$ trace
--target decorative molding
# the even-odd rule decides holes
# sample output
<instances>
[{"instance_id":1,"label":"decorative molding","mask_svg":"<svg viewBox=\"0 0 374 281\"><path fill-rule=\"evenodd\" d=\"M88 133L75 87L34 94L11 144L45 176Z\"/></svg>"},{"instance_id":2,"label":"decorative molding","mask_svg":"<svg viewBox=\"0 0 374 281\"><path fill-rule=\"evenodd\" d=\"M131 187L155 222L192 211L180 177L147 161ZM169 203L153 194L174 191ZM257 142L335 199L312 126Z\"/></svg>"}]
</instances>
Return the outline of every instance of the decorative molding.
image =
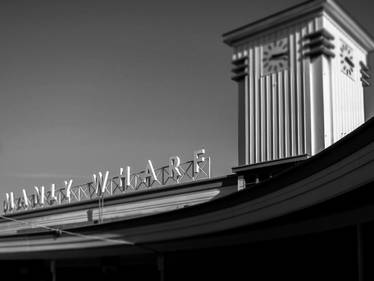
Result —
<instances>
[{"instance_id":1,"label":"decorative molding","mask_svg":"<svg viewBox=\"0 0 374 281\"><path fill-rule=\"evenodd\" d=\"M309 14L321 13L322 9L321 2L325 2L320 0L321 1L311 1L307 3L302 3L291 7L282 11L276 13L257 21L252 22L248 24L230 31L223 34L223 41L230 46L233 46L239 43L243 40L247 38L256 34L261 33L274 27L291 22L298 19L306 17Z\"/></svg>"},{"instance_id":2,"label":"decorative molding","mask_svg":"<svg viewBox=\"0 0 374 281\"><path fill-rule=\"evenodd\" d=\"M237 46L250 37L274 28L279 26L297 22L301 20L305 20L309 17L328 16L335 20L338 24L343 26L344 29L368 51L374 50L374 40L371 35L366 32L348 13L332 0L317 0L313 1L307 1L286 9L277 13L271 15L262 19L243 26L223 34L223 41L230 46Z\"/></svg>"},{"instance_id":3,"label":"decorative molding","mask_svg":"<svg viewBox=\"0 0 374 281\"><path fill-rule=\"evenodd\" d=\"M231 71L234 75L231 78L232 80L237 82L243 79L248 73L248 56L244 56L240 58L232 61L232 63L234 66Z\"/></svg>"},{"instance_id":4,"label":"decorative molding","mask_svg":"<svg viewBox=\"0 0 374 281\"><path fill-rule=\"evenodd\" d=\"M334 36L328 31L326 29L322 28L322 29L316 31L305 36L304 38L307 39L314 40L318 38L326 38L328 40L334 40Z\"/></svg>"},{"instance_id":5,"label":"decorative molding","mask_svg":"<svg viewBox=\"0 0 374 281\"><path fill-rule=\"evenodd\" d=\"M326 57L331 58L335 57L335 55L331 50L335 48L335 45L330 41L334 40L334 36L325 29L321 29L317 31L304 36L303 40L307 40L304 45L304 49L306 49L306 52L304 53L304 57L308 57L313 58L317 57L321 55L325 55Z\"/></svg>"},{"instance_id":6,"label":"decorative molding","mask_svg":"<svg viewBox=\"0 0 374 281\"><path fill-rule=\"evenodd\" d=\"M371 78L370 71L369 67L365 65L361 60L360 63L360 69L361 77L360 79L362 83L363 87L367 87L371 85L370 84L369 79Z\"/></svg>"}]
</instances>

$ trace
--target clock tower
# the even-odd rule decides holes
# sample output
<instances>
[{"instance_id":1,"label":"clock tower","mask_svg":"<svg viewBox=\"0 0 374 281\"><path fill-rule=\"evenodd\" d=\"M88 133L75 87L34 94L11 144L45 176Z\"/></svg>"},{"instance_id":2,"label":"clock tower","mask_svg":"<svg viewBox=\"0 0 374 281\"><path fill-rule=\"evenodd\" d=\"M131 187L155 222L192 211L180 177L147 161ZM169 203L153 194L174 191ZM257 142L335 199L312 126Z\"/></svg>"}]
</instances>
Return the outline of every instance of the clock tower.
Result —
<instances>
[{"instance_id":1,"label":"clock tower","mask_svg":"<svg viewBox=\"0 0 374 281\"><path fill-rule=\"evenodd\" d=\"M359 126L364 122L364 87L368 86L370 77L367 62L368 53L374 49L374 40L339 6L333 0L308 1L224 34L224 42L233 48L232 63L232 79L238 83L239 95L239 129L238 134L239 166L255 164L303 155L312 156L334 143Z\"/></svg>"}]
</instances>

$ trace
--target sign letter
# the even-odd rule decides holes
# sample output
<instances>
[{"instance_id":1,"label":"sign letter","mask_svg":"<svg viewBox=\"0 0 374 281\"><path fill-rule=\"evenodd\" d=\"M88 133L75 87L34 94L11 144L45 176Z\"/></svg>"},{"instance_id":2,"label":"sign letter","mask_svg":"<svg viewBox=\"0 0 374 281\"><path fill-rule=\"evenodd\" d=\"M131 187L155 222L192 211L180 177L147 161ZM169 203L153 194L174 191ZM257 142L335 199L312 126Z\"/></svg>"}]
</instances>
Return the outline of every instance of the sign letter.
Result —
<instances>
[{"instance_id":1,"label":"sign letter","mask_svg":"<svg viewBox=\"0 0 374 281\"><path fill-rule=\"evenodd\" d=\"M173 156L169 158L169 176L174 179L176 177L177 182L179 181L177 180L181 177L181 173L179 169L180 165L180 158L177 156Z\"/></svg>"},{"instance_id":2,"label":"sign letter","mask_svg":"<svg viewBox=\"0 0 374 281\"><path fill-rule=\"evenodd\" d=\"M15 207L14 196L13 192L8 193L10 194L6 193L6 200L4 202L4 212L6 212L14 210Z\"/></svg>"},{"instance_id":3,"label":"sign letter","mask_svg":"<svg viewBox=\"0 0 374 281\"><path fill-rule=\"evenodd\" d=\"M26 191L25 189L22 189L23 199L24 203L23 203L25 208L28 208L29 206L29 200L27 196Z\"/></svg>"},{"instance_id":4,"label":"sign letter","mask_svg":"<svg viewBox=\"0 0 374 281\"><path fill-rule=\"evenodd\" d=\"M205 154L205 149L201 149L199 150L194 152L193 160L194 162L194 174L196 174L200 172L200 168L199 163L205 161L205 157L202 156Z\"/></svg>"},{"instance_id":5,"label":"sign letter","mask_svg":"<svg viewBox=\"0 0 374 281\"><path fill-rule=\"evenodd\" d=\"M49 204L52 205L56 200L57 202L57 196L55 194L55 184L52 184L51 187L50 197L50 201Z\"/></svg>"},{"instance_id":6,"label":"sign letter","mask_svg":"<svg viewBox=\"0 0 374 281\"><path fill-rule=\"evenodd\" d=\"M123 177L123 173L124 169L122 168L120 168L120 179L119 184L120 182L120 187L123 187L123 182L125 178L125 186L126 188L131 186L130 183L131 183L131 179L130 166L126 166L126 173L125 177Z\"/></svg>"},{"instance_id":7,"label":"sign letter","mask_svg":"<svg viewBox=\"0 0 374 281\"><path fill-rule=\"evenodd\" d=\"M44 186L41 186L40 189L36 186L34 186L34 188L36 192L35 196L35 200L34 204L37 205L38 203L42 206L44 205L45 199L45 190Z\"/></svg>"},{"instance_id":8,"label":"sign letter","mask_svg":"<svg viewBox=\"0 0 374 281\"><path fill-rule=\"evenodd\" d=\"M94 183L96 186L96 193L102 194L105 192L107 184L109 173L109 171L106 171L104 178L103 175L100 171L99 174L99 176L96 176L96 174L93 174L93 179Z\"/></svg>"},{"instance_id":9,"label":"sign letter","mask_svg":"<svg viewBox=\"0 0 374 281\"><path fill-rule=\"evenodd\" d=\"M161 184L158 179L157 177L151 161L152 160L148 160L145 171L144 172L144 179L143 177L144 182L148 183L148 187L152 186L153 180L156 181Z\"/></svg>"},{"instance_id":10,"label":"sign letter","mask_svg":"<svg viewBox=\"0 0 374 281\"><path fill-rule=\"evenodd\" d=\"M69 204L71 201L71 189L73 180L71 179L68 181L64 181L65 186L66 190L66 196L68 199Z\"/></svg>"}]
</instances>

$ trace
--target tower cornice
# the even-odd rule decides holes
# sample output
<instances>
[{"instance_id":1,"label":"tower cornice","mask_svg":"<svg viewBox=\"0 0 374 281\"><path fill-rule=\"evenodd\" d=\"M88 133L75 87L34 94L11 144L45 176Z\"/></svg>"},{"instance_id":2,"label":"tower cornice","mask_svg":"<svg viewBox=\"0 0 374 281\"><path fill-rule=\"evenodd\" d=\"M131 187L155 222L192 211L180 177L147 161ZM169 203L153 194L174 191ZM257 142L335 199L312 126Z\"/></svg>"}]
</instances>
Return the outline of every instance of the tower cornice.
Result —
<instances>
[{"instance_id":1,"label":"tower cornice","mask_svg":"<svg viewBox=\"0 0 374 281\"><path fill-rule=\"evenodd\" d=\"M280 25L284 25L290 23L301 20L309 15L316 15L325 13L328 15L344 28L347 33L351 36L365 48L367 52L374 51L374 38L362 27L343 9L333 0L314 0L312 1L307 1L291 7L266 17L262 19L248 24L225 33L223 35L223 42L230 46L236 46L239 42L239 44L244 40L257 34L274 28Z\"/></svg>"}]
</instances>

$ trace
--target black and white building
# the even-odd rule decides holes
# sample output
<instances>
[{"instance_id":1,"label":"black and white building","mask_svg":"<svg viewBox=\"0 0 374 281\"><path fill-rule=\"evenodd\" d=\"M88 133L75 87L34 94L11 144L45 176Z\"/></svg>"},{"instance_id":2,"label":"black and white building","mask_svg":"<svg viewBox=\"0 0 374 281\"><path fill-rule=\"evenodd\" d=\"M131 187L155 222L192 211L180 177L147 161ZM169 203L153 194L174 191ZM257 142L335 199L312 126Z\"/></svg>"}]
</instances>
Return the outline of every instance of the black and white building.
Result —
<instances>
[{"instance_id":1,"label":"black and white building","mask_svg":"<svg viewBox=\"0 0 374 281\"><path fill-rule=\"evenodd\" d=\"M116 194L71 202L42 207L17 209L17 204L10 206L10 195L5 202L6 212L0 220L0 263L4 279L27 280L115 280L211 280L224 278L230 280L248 279L257 280L315 280L319 279L370 280L374 277L374 270L371 264L374 254L374 119L364 121L364 88L369 85L368 53L374 49L374 41L341 7L331 0L306 2L224 34L222 40L233 49L232 62L232 79L238 84L238 166L232 168L233 173L219 178L195 178L199 169L206 171L208 163L203 150L195 154L191 164L192 180ZM147 164L147 178L160 180L153 167ZM176 174L177 158L169 162L168 176ZM105 191L112 180L90 183ZM117 181L117 187L127 188Z\"/></svg>"}]
</instances>

